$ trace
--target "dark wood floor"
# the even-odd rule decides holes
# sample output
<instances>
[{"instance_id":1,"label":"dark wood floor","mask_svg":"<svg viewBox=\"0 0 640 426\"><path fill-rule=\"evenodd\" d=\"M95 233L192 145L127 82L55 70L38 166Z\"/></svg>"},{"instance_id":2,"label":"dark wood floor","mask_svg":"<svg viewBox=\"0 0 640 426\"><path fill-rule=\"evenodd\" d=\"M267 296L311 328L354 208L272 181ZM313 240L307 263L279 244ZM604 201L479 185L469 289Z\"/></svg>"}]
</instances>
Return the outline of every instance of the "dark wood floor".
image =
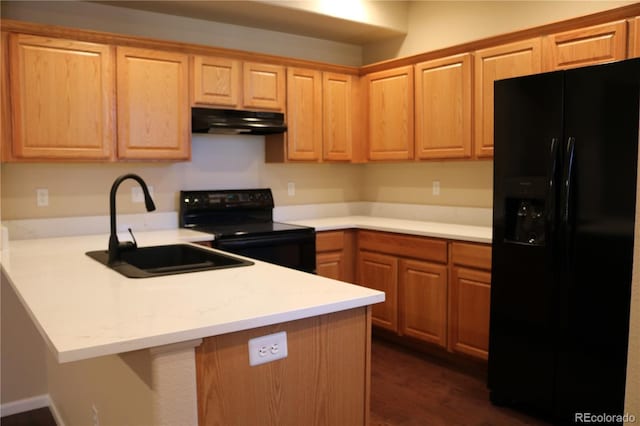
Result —
<instances>
[{"instance_id":1,"label":"dark wood floor","mask_svg":"<svg viewBox=\"0 0 640 426\"><path fill-rule=\"evenodd\" d=\"M56 423L48 407L38 409L0 418L0 426L56 426Z\"/></svg>"},{"instance_id":2,"label":"dark wood floor","mask_svg":"<svg viewBox=\"0 0 640 426\"><path fill-rule=\"evenodd\" d=\"M370 426L450 426L455 425L510 426L529 425L544 426L549 424L512 410L495 406L490 403L485 379L479 374L473 375L454 368L434 358L401 347L374 337L372 345L371 416Z\"/></svg>"},{"instance_id":3,"label":"dark wood floor","mask_svg":"<svg viewBox=\"0 0 640 426\"><path fill-rule=\"evenodd\" d=\"M493 406L489 401L489 397L484 378L479 374L469 374L429 356L405 349L397 345L375 337L372 344L371 418L370 426L450 426L458 425L479 426L517 426L524 425L547 426L548 424L512 410ZM56 426L55 422L48 409L45 408L1 418L0 426Z\"/></svg>"}]
</instances>

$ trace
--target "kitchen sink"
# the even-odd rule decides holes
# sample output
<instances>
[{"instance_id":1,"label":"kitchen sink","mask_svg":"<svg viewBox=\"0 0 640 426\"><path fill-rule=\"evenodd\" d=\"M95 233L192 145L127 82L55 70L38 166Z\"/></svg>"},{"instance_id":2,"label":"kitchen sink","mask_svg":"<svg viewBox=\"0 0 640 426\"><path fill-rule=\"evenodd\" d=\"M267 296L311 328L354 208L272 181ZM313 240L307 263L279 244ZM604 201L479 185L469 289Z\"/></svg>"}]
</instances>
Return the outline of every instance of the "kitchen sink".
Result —
<instances>
[{"instance_id":1,"label":"kitchen sink","mask_svg":"<svg viewBox=\"0 0 640 426\"><path fill-rule=\"evenodd\" d=\"M253 262L232 256L215 252L188 244L175 244L169 245L142 247L120 251L120 259L109 264L109 250L90 251L86 253L89 257L130 278L143 278L220 269L252 265Z\"/></svg>"}]
</instances>

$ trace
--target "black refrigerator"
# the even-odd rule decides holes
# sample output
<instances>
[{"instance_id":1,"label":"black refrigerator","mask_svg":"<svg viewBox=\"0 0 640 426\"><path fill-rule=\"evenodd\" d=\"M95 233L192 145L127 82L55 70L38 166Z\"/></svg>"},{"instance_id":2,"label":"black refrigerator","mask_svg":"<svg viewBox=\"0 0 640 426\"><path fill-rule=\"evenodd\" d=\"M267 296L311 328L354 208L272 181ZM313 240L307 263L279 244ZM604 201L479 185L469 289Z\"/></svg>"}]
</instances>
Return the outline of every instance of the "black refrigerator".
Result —
<instances>
[{"instance_id":1,"label":"black refrigerator","mask_svg":"<svg viewBox=\"0 0 640 426\"><path fill-rule=\"evenodd\" d=\"M624 408L636 200L636 184L640 112L640 58L607 64L496 81L494 85L494 183L491 300L488 384L492 403L524 408L558 425L580 423L587 417L604 421L596 424L620 424Z\"/></svg>"}]
</instances>

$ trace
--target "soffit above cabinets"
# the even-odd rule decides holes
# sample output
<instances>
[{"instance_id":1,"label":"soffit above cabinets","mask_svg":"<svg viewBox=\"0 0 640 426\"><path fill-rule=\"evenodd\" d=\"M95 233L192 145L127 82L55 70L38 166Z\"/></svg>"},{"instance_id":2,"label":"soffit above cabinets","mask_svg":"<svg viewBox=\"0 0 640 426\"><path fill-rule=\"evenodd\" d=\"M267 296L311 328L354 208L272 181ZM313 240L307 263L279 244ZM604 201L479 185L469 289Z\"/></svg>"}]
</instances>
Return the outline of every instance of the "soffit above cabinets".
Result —
<instances>
[{"instance_id":1,"label":"soffit above cabinets","mask_svg":"<svg viewBox=\"0 0 640 426\"><path fill-rule=\"evenodd\" d=\"M406 35L408 16L408 1L336 0L294 1L269 1L265 0L253 1L240 0L232 1L168 1L94 1L101 4L206 20L306 36L352 44L361 45ZM336 6L341 9L335 11L325 10Z\"/></svg>"}]
</instances>

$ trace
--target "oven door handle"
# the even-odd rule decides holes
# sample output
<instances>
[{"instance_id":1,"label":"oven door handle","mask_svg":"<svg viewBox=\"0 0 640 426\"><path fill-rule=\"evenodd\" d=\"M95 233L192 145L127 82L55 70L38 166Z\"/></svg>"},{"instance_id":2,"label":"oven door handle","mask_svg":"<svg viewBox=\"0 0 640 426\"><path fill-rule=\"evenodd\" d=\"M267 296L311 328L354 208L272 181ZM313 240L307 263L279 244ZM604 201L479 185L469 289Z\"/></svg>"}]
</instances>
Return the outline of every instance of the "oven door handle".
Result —
<instances>
[{"instance_id":1,"label":"oven door handle","mask_svg":"<svg viewBox=\"0 0 640 426\"><path fill-rule=\"evenodd\" d=\"M215 239L212 246L223 250L228 249L241 249L245 247L252 247L267 246L276 244L291 243L296 243L308 241L315 241L315 233L306 233L304 235L296 234L285 235L251 236L246 236L248 237L239 236L228 238Z\"/></svg>"}]
</instances>

